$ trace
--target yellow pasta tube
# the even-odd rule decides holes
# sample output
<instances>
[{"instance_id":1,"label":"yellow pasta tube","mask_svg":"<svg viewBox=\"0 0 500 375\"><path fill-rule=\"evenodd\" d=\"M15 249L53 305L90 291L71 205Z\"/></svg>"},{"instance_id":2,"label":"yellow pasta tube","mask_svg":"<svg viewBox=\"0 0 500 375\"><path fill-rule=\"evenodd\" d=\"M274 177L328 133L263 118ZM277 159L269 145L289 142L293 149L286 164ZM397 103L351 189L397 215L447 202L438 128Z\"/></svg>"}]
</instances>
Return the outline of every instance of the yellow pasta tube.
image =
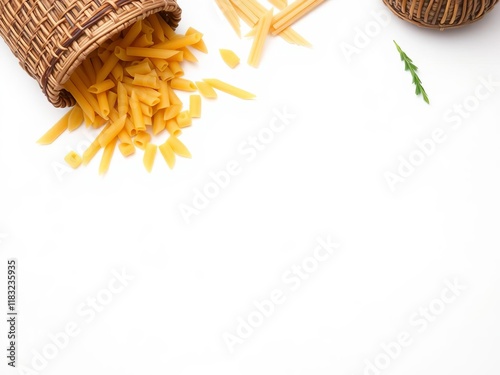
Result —
<instances>
[{"instance_id":1,"label":"yellow pasta tube","mask_svg":"<svg viewBox=\"0 0 500 375\"><path fill-rule=\"evenodd\" d=\"M175 77L171 70L167 67L164 71L159 73L159 78L163 81L168 81L174 78L176 78Z\"/></svg>"},{"instance_id":2,"label":"yellow pasta tube","mask_svg":"<svg viewBox=\"0 0 500 375\"><path fill-rule=\"evenodd\" d=\"M166 129L169 133L170 134L177 137L181 135L181 130L176 120L176 119L173 118L166 121Z\"/></svg>"},{"instance_id":3,"label":"yellow pasta tube","mask_svg":"<svg viewBox=\"0 0 500 375\"><path fill-rule=\"evenodd\" d=\"M136 74L134 77L133 84L139 86L157 89L159 88L158 78L152 75L148 75Z\"/></svg>"},{"instance_id":4,"label":"yellow pasta tube","mask_svg":"<svg viewBox=\"0 0 500 375\"><path fill-rule=\"evenodd\" d=\"M91 143L91 144L84 152L82 157L82 161L83 165L86 165L90 163L90 162L100 149L101 148L97 138Z\"/></svg>"},{"instance_id":5,"label":"yellow pasta tube","mask_svg":"<svg viewBox=\"0 0 500 375\"><path fill-rule=\"evenodd\" d=\"M72 75L71 79L70 80L77 88L80 92L85 98L87 102L91 105L94 111L102 117L105 117L100 110L99 104L98 103L94 96L88 92L87 88L85 85L78 76L79 75Z\"/></svg>"},{"instance_id":6,"label":"yellow pasta tube","mask_svg":"<svg viewBox=\"0 0 500 375\"><path fill-rule=\"evenodd\" d=\"M213 88L208 84L206 82L198 81L197 80L196 85L199 91L204 97L209 99L213 99L217 98L217 94Z\"/></svg>"},{"instance_id":7,"label":"yellow pasta tube","mask_svg":"<svg viewBox=\"0 0 500 375\"><path fill-rule=\"evenodd\" d=\"M234 69L240 63L240 59L233 51L226 49L220 49L219 51L221 56L223 60L229 67Z\"/></svg>"},{"instance_id":8,"label":"yellow pasta tube","mask_svg":"<svg viewBox=\"0 0 500 375\"><path fill-rule=\"evenodd\" d=\"M182 48L188 46L195 44L201 41L203 35L199 33L193 33L193 34L182 36L153 46L153 48L158 49L173 50L177 50Z\"/></svg>"},{"instance_id":9,"label":"yellow pasta tube","mask_svg":"<svg viewBox=\"0 0 500 375\"><path fill-rule=\"evenodd\" d=\"M192 125L192 119L190 115L189 111L182 111L184 112L180 112L178 116L176 118L178 124L180 128L184 128Z\"/></svg>"},{"instance_id":10,"label":"yellow pasta tube","mask_svg":"<svg viewBox=\"0 0 500 375\"><path fill-rule=\"evenodd\" d=\"M141 111L144 116L148 116L149 117L153 116L153 109L152 107L147 105L143 103L140 103Z\"/></svg>"},{"instance_id":11,"label":"yellow pasta tube","mask_svg":"<svg viewBox=\"0 0 500 375\"><path fill-rule=\"evenodd\" d=\"M111 54L105 61L100 71L98 73L97 71L96 79L96 83L102 82L106 79L113 69L118 62L119 60L118 56L115 55L117 54Z\"/></svg>"},{"instance_id":12,"label":"yellow pasta tube","mask_svg":"<svg viewBox=\"0 0 500 375\"><path fill-rule=\"evenodd\" d=\"M139 20L130 27L127 33L120 44L121 47L128 47L140 34L142 30L142 25L143 21Z\"/></svg>"},{"instance_id":13,"label":"yellow pasta tube","mask_svg":"<svg viewBox=\"0 0 500 375\"><path fill-rule=\"evenodd\" d=\"M153 38L152 34L143 34L134 41L131 46L134 47L142 47L140 48L150 47L154 45Z\"/></svg>"},{"instance_id":14,"label":"yellow pasta tube","mask_svg":"<svg viewBox=\"0 0 500 375\"><path fill-rule=\"evenodd\" d=\"M135 153L135 147L132 145L134 144L124 143L120 143L119 146L118 145L120 151L124 157L127 157Z\"/></svg>"},{"instance_id":15,"label":"yellow pasta tube","mask_svg":"<svg viewBox=\"0 0 500 375\"><path fill-rule=\"evenodd\" d=\"M169 94L170 103L173 105L181 105L182 107L182 102L174 91L170 85L167 86L167 87Z\"/></svg>"},{"instance_id":16,"label":"yellow pasta tube","mask_svg":"<svg viewBox=\"0 0 500 375\"><path fill-rule=\"evenodd\" d=\"M153 119L153 125L152 132L153 130L153 135L157 135L162 132L165 128L166 122L164 118L164 114L165 110L164 109L160 109L154 114Z\"/></svg>"},{"instance_id":17,"label":"yellow pasta tube","mask_svg":"<svg viewBox=\"0 0 500 375\"><path fill-rule=\"evenodd\" d=\"M157 106L157 109L164 109L169 107L170 105L170 100L168 87L168 83L160 80L159 84L160 100L160 101Z\"/></svg>"},{"instance_id":18,"label":"yellow pasta tube","mask_svg":"<svg viewBox=\"0 0 500 375\"><path fill-rule=\"evenodd\" d=\"M82 158L75 152L74 151L70 151L65 157L64 159L68 165L74 169L77 169L82 163Z\"/></svg>"},{"instance_id":19,"label":"yellow pasta tube","mask_svg":"<svg viewBox=\"0 0 500 375\"><path fill-rule=\"evenodd\" d=\"M68 125L67 129L71 132L75 130L81 126L84 120L83 113L83 112L79 105L77 104L70 112L69 118L68 121Z\"/></svg>"},{"instance_id":20,"label":"yellow pasta tube","mask_svg":"<svg viewBox=\"0 0 500 375\"><path fill-rule=\"evenodd\" d=\"M133 77L137 74L141 74L143 75L150 74L151 72L151 68L147 61L143 61L138 64L129 66L130 67L125 68L125 70L129 75Z\"/></svg>"},{"instance_id":21,"label":"yellow pasta tube","mask_svg":"<svg viewBox=\"0 0 500 375\"><path fill-rule=\"evenodd\" d=\"M116 138L121 131L124 127L125 126L126 116L121 116L118 120L114 122L108 127L107 127L102 131L98 137L98 141L100 146L102 147L106 147L106 145L110 143L114 138Z\"/></svg>"},{"instance_id":22,"label":"yellow pasta tube","mask_svg":"<svg viewBox=\"0 0 500 375\"><path fill-rule=\"evenodd\" d=\"M227 93L231 95L235 96L239 98L248 100L249 99L254 99L255 95L250 93L246 91L231 85L227 83L217 79L204 79L204 81L214 88Z\"/></svg>"},{"instance_id":23,"label":"yellow pasta tube","mask_svg":"<svg viewBox=\"0 0 500 375\"><path fill-rule=\"evenodd\" d=\"M171 80L170 85L173 89L175 89L183 91L193 92L197 90L196 85L191 81L181 78L175 78Z\"/></svg>"},{"instance_id":24,"label":"yellow pasta tube","mask_svg":"<svg viewBox=\"0 0 500 375\"><path fill-rule=\"evenodd\" d=\"M129 107L128 100L128 94L126 89L122 83L118 82L117 88L118 104L118 112L120 117L127 114L128 108Z\"/></svg>"},{"instance_id":25,"label":"yellow pasta tube","mask_svg":"<svg viewBox=\"0 0 500 375\"><path fill-rule=\"evenodd\" d=\"M204 53L208 53L208 50L206 45L202 38L199 42L196 43L191 46L192 47ZM191 27L187 29L186 35L189 35L197 33L203 36L203 34Z\"/></svg>"},{"instance_id":26,"label":"yellow pasta tube","mask_svg":"<svg viewBox=\"0 0 500 375\"><path fill-rule=\"evenodd\" d=\"M272 34L276 35L303 17L326 0L306 0L300 1L298 0L288 6L280 12L272 22L273 28Z\"/></svg>"},{"instance_id":27,"label":"yellow pasta tube","mask_svg":"<svg viewBox=\"0 0 500 375\"><path fill-rule=\"evenodd\" d=\"M96 77L94 67L93 67L90 59L88 58L82 62L82 64L83 68L87 77L88 77L91 83L95 83Z\"/></svg>"},{"instance_id":28,"label":"yellow pasta tube","mask_svg":"<svg viewBox=\"0 0 500 375\"><path fill-rule=\"evenodd\" d=\"M126 50L125 48L118 46L116 46L114 52L115 56L118 57L119 60L126 62L131 62L140 60L140 58L138 57L131 56L127 55Z\"/></svg>"},{"instance_id":29,"label":"yellow pasta tube","mask_svg":"<svg viewBox=\"0 0 500 375\"><path fill-rule=\"evenodd\" d=\"M141 108L135 91L133 91L129 103L132 114L132 118L134 126L137 132L144 131L146 130L146 128Z\"/></svg>"},{"instance_id":30,"label":"yellow pasta tube","mask_svg":"<svg viewBox=\"0 0 500 375\"><path fill-rule=\"evenodd\" d=\"M157 146L151 143L146 144L145 152L143 158L143 163L145 167L148 172L151 172L153 167L155 158L157 151Z\"/></svg>"},{"instance_id":31,"label":"yellow pasta tube","mask_svg":"<svg viewBox=\"0 0 500 375\"><path fill-rule=\"evenodd\" d=\"M192 156L188 149L187 148L177 137L171 136L170 136L167 141L170 146L174 152L176 154L182 157L191 158Z\"/></svg>"},{"instance_id":32,"label":"yellow pasta tube","mask_svg":"<svg viewBox=\"0 0 500 375\"><path fill-rule=\"evenodd\" d=\"M189 112L191 117L193 118L197 118L201 117L201 97L198 95L190 95L190 103Z\"/></svg>"},{"instance_id":33,"label":"yellow pasta tube","mask_svg":"<svg viewBox=\"0 0 500 375\"><path fill-rule=\"evenodd\" d=\"M93 94L98 94L109 90L115 86L114 82L113 81L108 79L108 80L103 81L95 84L89 87L88 91Z\"/></svg>"},{"instance_id":34,"label":"yellow pasta tube","mask_svg":"<svg viewBox=\"0 0 500 375\"><path fill-rule=\"evenodd\" d=\"M175 32L162 17L158 17L158 20L162 28L165 35L168 39L172 39L176 37L176 33Z\"/></svg>"},{"instance_id":35,"label":"yellow pasta tube","mask_svg":"<svg viewBox=\"0 0 500 375\"><path fill-rule=\"evenodd\" d=\"M143 103L152 106L158 105L160 101L159 97L160 93L154 90L148 88L140 87L133 86L128 84L124 84L125 88L127 89L127 93L131 96L133 91L135 92L137 99Z\"/></svg>"},{"instance_id":36,"label":"yellow pasta tube","mask_svg":"<svg viewBox=\"0 0 500 375\"><path fill-rule=\"evenodd\" d=\"M82 65L81 65L75 70L74 74L78 76L81 81L83 82L85 88L86 86L87 88L92 85L92 84L89 78L86 74L84 70Z\"/></svg>"},{"instance_id":37,"label":"yellow pasta tube","mask_svg":"<svg viewBox=\"0 0 500 375\"><path fill-rule=\"evenodd\" d=\"M152 117L144 115L143 116L144 120L144 124L147 126L152 126L153 122Z\"/></svg>"},{"instance_id":38,"label":"yellow pasta tube","mask_svg":"<svg viewBox=\"0 0 500 375\"><path fill-rule=\"evenodd\" d=\"M117 136L121 143L125 143L132 144L132 139L124 127L118 134L118 136Z\"/></svg>"},{"instance_id":39,"label":"yellow pasta tube","mask_svg":"<svg viewBox=\"0 0 500 375\"><path fill-rule=\"evenodd\" d=\"M272 21L273 11L271 10L262 17L257 25L256 35L255 35L250 54L248 61L249 65L256 67L259 65L261 58L263 49Z\"/></svg>"},{"instance_id":40,"label":"yellow pasta tube","mask_svg":"<svg viewBox=\"0 0 500 375\"><path fill-rule=\"evenodd\" d=\"M161 72L165 71L168 67L169 63L165 60L161 59L156 59L152 58L151 61L157 69Z\"/></svg>"},{"instance_id":41,"label":"yellow pasta tube","mask_svg":"<svg viewBox=\"0 0 500 375\"><path fill-rule=\"evenodd\" d=\"M137 134L137 130L136 130L134 125L130 119L128 117L125 123L125 129L130 136L133 137Z\"/></svg>"},{"instance_id":42,"label":"yellow pasta tube","mask_svg":"<svg viewBox=\"0 0 500 375\"><path fill-rule=\"evenodd\" d=\"M72 111L68 111L62 118L43 135L37 142L38 143L43 145L47 145L53 143L68 127L68 122Z\"/></svg>"},{"instance_id":43,"label":"yellow pasta tube","mask_svg":"<svg viewBox=\"0 0 500 375\"><path fill-rule=\"evenodd\" d=\"M281 10L285 8L287 5L287 4L286 0L269 0L269 2L277 8Z\"/></svg>"},{"instance_id":44,"label":"yellow pasta tube","mask_svg":"<svg viewBox=\"0 0 500 375\"><path fill-rule=\"evenodd\" d=\"M147 144L151 141L151 135L148 133L144 131L140 131L142 132L138 132L133 141L135 146L139 148L144 150L145 149Z\"/></svg>"},{"instance_id":45,"label":"yellow pasta tube","mask_svg":"<svg viewBox=\"0 0 500 375\"><path fill-rule=\"evenodd\" d=\"M180 62L173 61L169 63L169 68L176 78L181 77L184 75L184 72L182 68L179 63Z\"/></svg>"},{"instance_id":46,"label":"yellow pasta tube","mask_svg":"<svg viewBox=\"0 0 500 375\"><path fill-rule=\"evenodd\" d=\"M168 142L168 139L165 143L159 146L159 149L162 155L170 169L173 169L175 165L175 161L176 159L175 154Z\"/></svg>"},{"instance_id":47,"label":"yellow pasta tube","mask_svg":"<svg viewBox=\"0 0 500 375\"><path fill-rule=\"evenodd\" d=\"M114 79L118 82L123 81L124 71L122 64L117 64L113 69L111 73Z\"/></svg>"},{"instance_id":48,"label":"yellow pasta tube","mask_svg":"<svg viewBox=\"0 0 500 375\"><path fill-rule=\"evenodd\" d=\"M132 56L152 58L164 59L168 59L182 52L177 51L161 49L146 48L134 47L127 47L126 51L128 56Z\"/></svg>"},{"instance_id":49,"label":"yellow pasta tube","mask_svg":"<svg viewBox=\"0 0 500 375\"><path fill-rule=\"evenodd\" d=\"M164 118L165 120L169 120L178 116L182 109L182 106L180 105L179 105L176 104L172 105L165 110Z\"/></svg>"},{"instance_id":50,"label":"yellow pasta tube","mask_svg":"<svg viewBox=\"0 0 500 375\"><path fill-rule=\"evenodd\" d=\"M102 92L98 94L97 93L97 98L100 110L100 112L105 119L109 116L110 108L109 103L106 92Z\"/></svg>"},{"instance_id":51,"label":"yellow pasta tube","mask_svg":"<svg viewBox=\"0 0 500 375\"><path fill-rule=\"evenodd\" d=\"M117 100L117 94L112 91L108 91L107 94L107 100L110 108L114 108Z\"/></svg>"},{"instance_id":52,"label":"yellow pasta tube","mask_svg":"<svg viewBox=\"0 0 500 375\"><path fill-rule=\"evenodd\" d=\"M190 51L188 47L185 47L181 49L181 50L183 54L184 60L187 61L195 63L199 61L198 60L194 54Z\"/></svg>"},{"instance_id":53,"label":"yellow pasta tube","mask_svg":"<svg viewBox=\"0 0 500 375\"><path fill-rule=\"evenodd\" d=\"M113 156L114 152L117 142L117 138L114 138L105 146L101 160L99 168L99 174L104 174L108 171L111 160Z\"/></svg>"}]
</instances>

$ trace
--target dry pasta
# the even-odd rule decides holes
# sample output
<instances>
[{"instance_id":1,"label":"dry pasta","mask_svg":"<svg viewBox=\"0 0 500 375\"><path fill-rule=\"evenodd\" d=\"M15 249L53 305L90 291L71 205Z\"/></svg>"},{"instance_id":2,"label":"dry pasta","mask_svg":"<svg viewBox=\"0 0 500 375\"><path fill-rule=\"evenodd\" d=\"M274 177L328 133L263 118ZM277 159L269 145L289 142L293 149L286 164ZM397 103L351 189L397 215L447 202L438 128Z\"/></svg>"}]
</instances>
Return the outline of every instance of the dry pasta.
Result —
<instances>
[{"instance_id":1,"label":"dry pasta","mask_svg":"<svg viewBox=\"0 0 500 375\"><path fill-rule=\"evenodd\" d=\"M98 134L81 156L72 151L63 158L72 167L77 169L80 164L88 165L102 149L98 173L103 174L108 171L116 147L123 157L128 157L143 149L143 165L151 173L158 148L169 169L174 167L177 156L191 158L191 153L179 138L183 134L181 129L191 126L194 118L201 118L202 96L211 99L218 97L213 88L247 99L253 99L254 95L222 81L213 79L194 82L184 77L183 61L196 62L195 50L206 53L208 50L203 40L203 34L193 28L189 28L184 35L176 34L161 16L152 15L128 28L90 54L75 71L63 86L75 98L77 105L67 113L38 140L42 145L51 143L67 130L74 131L84 124L92 131L97 130ZM168 135L167 140L157 146L152 137ZM184 107L183 98L189 98L189 108ZM231 5L230 0L220 0L221 4ZM197 91L201 94L186 95Z\"/></svg>"},{"instance_id":2,"label":"dry pasta","mask_svg":"<svg viewBox=\"0 0 500 375\"><path fill-rule=\"evenodd\" d=\"M220 49L219 51L221 56L223 60L230 68L234 69L240 63L240 59L233 51L226 49Z\"/></svg>"}]
</instances>

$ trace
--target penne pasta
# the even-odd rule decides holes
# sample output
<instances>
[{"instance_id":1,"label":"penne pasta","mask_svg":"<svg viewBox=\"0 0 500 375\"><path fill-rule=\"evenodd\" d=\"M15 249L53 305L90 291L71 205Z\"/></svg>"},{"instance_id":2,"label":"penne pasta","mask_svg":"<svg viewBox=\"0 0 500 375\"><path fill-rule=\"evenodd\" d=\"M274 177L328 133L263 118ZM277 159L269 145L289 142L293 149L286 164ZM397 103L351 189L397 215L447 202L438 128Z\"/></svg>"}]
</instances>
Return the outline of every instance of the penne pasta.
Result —
<instances>
[{"instance_id":1,"label":"penne pasta","mask_svg":"<svg viewBox=\"0 0 500 375\"><path fill-rule=\"evenodd\" d=\"M95 94L99 94L109 90L114 87L115 87L115 83L111 80L109 79L95 84L89 87L88 91L91 93Z\"/></svg>"},{"instance_id":2,"label":"penne pasta","mask_svg":"<svg viewBox=\"0 0 500 375\"><path fill-rule=\"evenodd\" d=\"M202 34L198 33L193 33L188 35L187 35L166 41L166 42L155 45L153 48L158 49L172 50L176 50L198 43L202 40Z\"/></svg>"},{"instance_id":3,"label":"penne pasta","mask_svg":"<svg viewBox=\"0 0 500 375\"><path fill-rule=\"evenodd\" d=\"M142 132L138 132L133 141L135 146L139 148L144 150L146 146L151 140L151 135L148 133L144 131Z\"/></svg>"},{"instance_id":4,"label":"penne pasta","mask_svg":"<svg viewBox=\"0 0 500 375\"><path fill-rule=\"evenodd\" d=\"M174 152L176 154L182 157L191 158L192 156L188 149L187 148L177 137L171 136L170 136L167 141L169 145Z\"/></svg>"},{"instance_id":5,"label":"penne pasta","mask_svg":"<svg viewBox=\"0 0 500 375\"><path fill-rule=\"evenodd\" d=\"M217 94L213 88L208 84L206 82L198 81L197 80L196 85L199 91L204 97L209 99L213 99L217 98Z\"/></svg>"},{"instance_id":6,"label":"penne pasta","mask_svg":"<svg viewBox=\"0 0 500 375\"><path fill-rule=\"evenodd\" d=\"M290 26L310 12L326 0L296 0L295 2L289 5L285 8L273 18L272 25L272 34L277 35L285 29Z\"/></svg>"},{"instance_id":7,"label":"penne pasta","mask_svg":"<svg viewBox=\"0 0 500 375\"><path fill-rule=\"evenodd\" d=\"M120 143L119 146L118 146L121 153L124 157L127 157L135 153L135 148L133 144L124 143Z\"/></svg>"},{"instance_id":8,"label":"penne pasta","mask_svg":"<svg viewBox=\"0 0 500 375\"><path fill-rule=\"evenodd\" d=\"M165 127L169 134L177 137L181 135L181 130L175 118L173 118L166 121L166 127Z\"/></svg>"},{"instance_id":9,"label":"penne pasta","mask_svg":"<svg viewBox=\"0 0 500 375\"><path fill-rule=\"evenodd\" d=\"M171 80L170 85L173 89L177 89L178 90L192 92L196 91L197 89L196 85L191 81L181 78L175 78Z\"/></svg>"},{"instance_id":10,"label":"penne pasta","mask_svg":"<svg viewBox=\"0 0 500 375\"><path fill-rule=\"evenodd\" d=\"M74 151L70 151L65 157L64 159L68 165L74 169L77 169L82 163L82 158L75 152Z\"/></svg>"},{"instance_id":11,"label":"penne pasta","mask_svg":"<svg viewBox=\"0 0 500 375\"><path fill-rule=\"evenodd\" d=\"M160 152L165 160L170 169L173 169L175 165L175 161L176 159L175 154L168 142L168 139L164 144L160 145L159 148Z\"/></svg>"},{"instance_id":12,"label":"penne pasta","mask_svg":"<svg viewBox=\"0 0 500 375\"><path fill-rule=\"evenodd\" d=\"M139 86L151 88L155 89L159 89L159 85L158 78L150 74L148 75L139 74L135 74L133 82L134 85Z\"/></svg>"},{"instance_id":13,"label":"penne pasta","mask_svg":"<svg viewBox=\"0 0 500 375\"><path fill-rule=\"evenodd\" d=\"M221 56L223 60L230 68L234 69L240 63L240 59L233 51L226 49L220 49L219 51Z\"/></svg>"},{"instance_id":14,"label":"penne pasta","mask_svg":"<svg viewBox=\"0 0 500 375\"><path fill-rule=\"evenodd\" d=\"M101 159L100 165L99 168L99 174L103 175L104 174L108 171L112 157L113 157L114 151L116 147L117 142L117 138L114 138L108 143L104 149Z\"/></svg>"},{"instance_id":15,"label":"penne pasta","mask_svg":"<svg viewBox=\"0 0 500 375\"><path fill-rule=\"evenodd\" d=\"M146 125L145 125L143 116L139 101L137 96L136 91L133 91L131 97L129 101L129 105L131 110L134 127L137 132L141 132L146 130Z\"/></svg>"},{"instance_id":16,"label":"penne pasta","mask_svg":"<svg viewBox=\"0 0 500 375\"><path fill-rule=\"evenodd\" d=\"M246 91L231 85L227 83L217 79L204 79L204 81L214 88L240 98L248 100L249 99L254 99L255 95L250 93Z\"/></svg>"},{"instance_id":17,"label":"penne pasta","mask_svg":"<svg viewBox=\"0 0 500 375\"><path fill-rule=\"evenodd\" d=\"M126 116L122 116L116 121L111 124L102 131L98 137L99 146L105 148L113 139L115 139L125 126Z\"/></svg>"},{"instance_id":18,"label":"penne pasta","mask_svg":"<svg viewBox=\"0 0 500 375\"><path fill-rule=\"evenodd\" d=\"M36 142L43 145L47 145L52 143L68 128L68 124L70 116L72 111L68 111L64 116Z\"/></svg>"},{"instance_id":19,"label":"penne pasta","mask_svg":"<svg viewBox=\"0 0 500 375\"><path fill-rule=\"evenodd\" d=\"M80 127L83 123L84 121L83 112L79 105L75 105L75 106L70 112L67 129L71 132L75 130Z\"/></svg>"},{"instance_id":20,"label":"penne pasta","mask_svg":"<svg viewBox=\"0 0 500 375\"><path fill-rule=\"evenodd\" d=\"M170 58L181 53L181 52L173 50L157 49L148 48L132 47L127 47L126 52L128 56L133 56L147 58L169 59Z\"/></svg>"},{"instance_id":21,"label":"penne pasta","mask_svg":"<svg viewBox=\"0 0 500 375\"><path fill-rule=\"evenodd\" d=\"M203 34L191 27L186 31L186 35L191 35L197 33L201 35L202 36L202 40L201 38L200 41L190 46L192 47L203 53L208 53L208 50L206 45L204 41L203 40Z\"/></svg>"},{"instance_id":22,"label":"penne pasta","mask_svg":"<svg viewBox=\"0 0 500 375\"><path fill-rule=\"evenodd\" d=\"M237 14L235 9L229 0L215 0L216 3L222 12L225 17L228 21L233 29L239 37L241 37L240 24L238 14Z\"/></svg>"},{"instance_id":23,"label":"penne pasta","mask_svg":"<svg viewBox=\"0 0 500 375\"><path fill-rule=\"evenodd\" d=\"M189 111L190 117L194 118L198 118L201 117L201 105L202 107L201 101L201 97L198 95L190 95L190 104Z\"/></svg>"},{"instance_id":24,"label":"penne pasta","mask_svg":"<svg viewBox=\"0 0 500 375\"><path fill-rule=\"evenodd\" d=\"M177 123L181 129L192 125L192 119L190 114L189 111L182 111L184 112L180 112L178 116L176 118Z\"/></svg>"},{"instance_id":25,"label":"penne pasta","mask_svg":"<svg viewBox=\"0 0 500 375\"><path fill-rule=\"evenodd\" d=\"M146 146L144 155L143 159L143 163L145 167L148 172L151 172L153 167L155 158L157 151L157 146L149 142Z\"/></svg>"},{"instance_id":26,"label":"penne pasta","mask_svg":"<svg viewBox=\"0 0 500 375\"><path fill-rule=\"evenodd\" d=\"M258 67L260 62L264 45L271 26L272 19L273 15L273 11L271 10L262 17L257 25L256 32L248 60L248 64L254 67Z\"/></svg>"},{"instance_id":27,"label":"penne pasta","mask_svg":"<svg viewBox=\"0 0 500 375\"><path fill-rule=\"evenodd\" d=\"M173 104L165 110L164 118L165 120L169 120L178 116L182 109L182 105L179 105Z\"/></svg>"},{"instance_id":28,"label":"penne pasta","mask_svg":"<svg viewBox=\"0 0 500 375\"><path fill-rule=\"evenodd\" d=\"M153 135L157 135L163 131L164 129L165 131L166 122L164 118L164 114L165 110L164 109L160 109L154 114L153 119L153 125L152 132L153 130Z\"/></svg>"}]
</instances>

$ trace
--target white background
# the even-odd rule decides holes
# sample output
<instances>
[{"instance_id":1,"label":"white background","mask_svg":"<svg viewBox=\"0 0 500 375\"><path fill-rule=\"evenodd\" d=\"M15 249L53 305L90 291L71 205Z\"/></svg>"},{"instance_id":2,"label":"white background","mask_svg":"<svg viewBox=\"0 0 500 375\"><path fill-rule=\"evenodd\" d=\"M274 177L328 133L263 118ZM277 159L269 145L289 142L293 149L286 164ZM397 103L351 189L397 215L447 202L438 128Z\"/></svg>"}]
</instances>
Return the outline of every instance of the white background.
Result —
<instances>
[{"instance_id":1,"label":"white background","mask_svg":"<svg viewBox=\"0 0 500 375\"><path fill-rule=\"evenodd\" d=\"M193 160L180 159L172 172L159 156L151 175L144 171L140 154L125 160L117 152L106 177L98 176L99 155L88 167L58 177L53 168L69 150L81 146L88 134L83 129L59 138L52 146L38 146L35 141L66 112L48 104L35 81L22 71L6 45L0 42L0 223L1 295L5 297L6 259L15 256L19 262L19 365L32 369L33 358L51 345L51 338L73 321L80 330L41 370L21 373L66 374L152 373L173 374L369 374L365 361L381 360L382 346L406 331L412 340L381 374L498 374L500 341L499 249L500 199L500 86L454 129L443 117L455 105L470 104L482 77L500 81L500 8L472 27L444 32L422 30L391 16L389 25L375 27L372 10L383 10L382 1L328 1L296 26L296 30L313 43L313 49L292 46L277 38L268 41L261 67L256 70L243 63L234 72L222 63L217 49L230 47L245 61L252 41L237 38L211 1L180 1L184 11L180 32L192 26L204 32L210 55L199 55L199 65L186 67L188 79L217 77L257 93L256 101L242 101L220 93L218 101L204 102L203 116L180 137L193 153ZM253 302L268 299L275 288L286 294L286 301L231 353L223 338L225 332L235 334L240 320L255 310ZM231 159L239 162L242 172L188 223L179 212L180 204L192 205L195 189L202 190L211 180L210 173L219 172ZM446 140L392 192L383 174L397 171L401 160L417 149L415 142L429 137L436 128L445 130ZM337 240L341 246L293 292L281 277L313 253L317 236ZM286 109L297 117L250 162L237 151L240 144L269 125L276 110ZM76 309L91 296L103 295L114 273L124 270L135 278L90 322ZM467 288L421 331L409 319L436 301L446 287L445 280L456 281ZM431 101L430 107L417 97L391 40L395 39L413 57ZM342 43L353 44L358 31L372 27L373 38L348 60L342 52ZM7 326L2 324L0 336L4 353ZM0 373L10 373L3 353Z\"/></svg>"}]
</instances>

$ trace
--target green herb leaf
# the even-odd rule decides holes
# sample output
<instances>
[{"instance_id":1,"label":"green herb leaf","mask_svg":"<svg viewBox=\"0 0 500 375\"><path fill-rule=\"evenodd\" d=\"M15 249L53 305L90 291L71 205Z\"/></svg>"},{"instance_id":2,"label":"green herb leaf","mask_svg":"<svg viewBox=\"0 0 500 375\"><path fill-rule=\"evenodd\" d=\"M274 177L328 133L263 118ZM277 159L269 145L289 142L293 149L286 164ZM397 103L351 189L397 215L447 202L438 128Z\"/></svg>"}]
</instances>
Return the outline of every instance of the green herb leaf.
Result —
<instances>
[{"instance_id":1,"label":"green herb leaf","mask_svg":"<svg viewBox=\"0 0 500 375\"><path fill-rule=\"evenodd\" d=\"M411 58L404 52L398 44L394 40L394 43L400 55L401 59L404 63L405 67L405 71L409 71L412 76L412 81L416 88L415 92L417 96L422 95L424 101L428 104L430 104L429 98L422 85L422 82L419 77L417 72L418 68L413 62Z\"/></svg>"}]
</instances>

